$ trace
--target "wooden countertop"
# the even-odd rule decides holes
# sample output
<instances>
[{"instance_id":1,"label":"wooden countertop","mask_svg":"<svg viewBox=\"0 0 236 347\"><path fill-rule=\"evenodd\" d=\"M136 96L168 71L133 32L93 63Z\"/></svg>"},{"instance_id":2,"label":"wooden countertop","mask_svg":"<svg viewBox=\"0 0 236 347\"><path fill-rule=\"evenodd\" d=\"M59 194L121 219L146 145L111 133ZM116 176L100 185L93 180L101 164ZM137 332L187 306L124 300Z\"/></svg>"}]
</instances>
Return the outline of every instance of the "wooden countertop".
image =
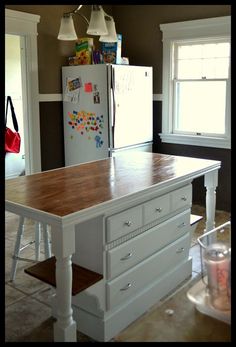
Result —
<instances>
[{"instance_id":1,"label":"wooden countertop","mask_svg":"<svg viewBox=\"0 0 236 347\"><path fill-rule=\"evenodd\" d=\"M191 173L213 168L220 165L219 161L208 160L155 153L140 152L138 153L109 158L88 163L57 169L6 180L5 191L5 199L10 202L46 212L61 217L74 213L98 204L123 197L158 184L191 174Z\"/></svg>"}]
</instances>

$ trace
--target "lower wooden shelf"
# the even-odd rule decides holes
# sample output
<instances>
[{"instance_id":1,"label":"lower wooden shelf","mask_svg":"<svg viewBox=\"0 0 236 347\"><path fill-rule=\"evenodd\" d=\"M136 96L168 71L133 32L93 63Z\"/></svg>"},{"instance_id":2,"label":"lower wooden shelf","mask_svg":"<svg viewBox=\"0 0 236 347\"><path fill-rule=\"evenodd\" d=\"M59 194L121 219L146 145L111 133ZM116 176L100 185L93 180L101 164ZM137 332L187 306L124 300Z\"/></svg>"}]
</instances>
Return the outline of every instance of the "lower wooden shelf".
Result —
<instances>
[{"instance_id":1,"label":"lower wooden shelf","mask_svg":"<svg viewBox=\"0 0 236 347\"><path fill-rule=\"evenodd\" d=\"M197 223L204 218L202 217L204 216L202 216L191 214L190 217L190 224L191 226Z\"/></svg>"},{"instance_id":2,"label":"lower wooden shelf","mask_svg":"<svg viewBox=\"0 0 236 347\"><path fill-rule=\"evenodd\" d=\"M103 278L103 275L87 269L76 264L72 263L72 295L75 295L91 286ZM56 264L56 259L53 255L53 257L49 258L30 267L23 270L28 274L52 286L56 287L56 278L55 274Z\"/></svg>"}]
</instances>

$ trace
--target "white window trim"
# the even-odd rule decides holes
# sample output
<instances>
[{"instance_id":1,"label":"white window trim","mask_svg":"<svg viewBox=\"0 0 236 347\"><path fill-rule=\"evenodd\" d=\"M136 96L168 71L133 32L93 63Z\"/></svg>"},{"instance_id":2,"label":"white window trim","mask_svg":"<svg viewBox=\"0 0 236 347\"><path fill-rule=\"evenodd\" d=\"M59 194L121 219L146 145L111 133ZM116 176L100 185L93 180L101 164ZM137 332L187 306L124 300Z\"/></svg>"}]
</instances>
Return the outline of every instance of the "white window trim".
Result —
<instances>
[{"instance_id":1,"label":"white window trim","mask_svg":"<svg viewBox=\"0 0 236 347\"><path fill-rule=\"evenodd\" d=\"M217 37L231 36L231 16L223 16L225 17L220 17L173 23L161 24L160 28L163 33L163 91L162 122L162 133L159 134L161 138L162 142L171 143L192 145L221 148L231 148L231 95L227 94L226 126L226 133L229 134L225 138L176 134L172 133L173 118L172 117L172 98L171 79L172 73L171 58L171 48L174 41L179 40L199 38L204 38L206 39L214 36ZM231 80L229 76L229 90L231 90Z\"/></svg>"},{"instance_id":2,"label":"white window trim","mask_svg":"<svg viewBox=\"0 0 236 347\"><path fill-rule=\"evenodd\" d=\"M28 13L7 9L5 9L5 34L11 34L20 35L25 37L26 51L26 65L27 83L26 87L27 99L27 105L25 105L25 112L27 112L28 124L28 132L29 138L25 149L29 156L29 166L27 174L33 173L41 171L41 154L40 135L39 104L38 76L37 35L37 25L40 20L40 16Z\"/></svg>"}]
</instances>

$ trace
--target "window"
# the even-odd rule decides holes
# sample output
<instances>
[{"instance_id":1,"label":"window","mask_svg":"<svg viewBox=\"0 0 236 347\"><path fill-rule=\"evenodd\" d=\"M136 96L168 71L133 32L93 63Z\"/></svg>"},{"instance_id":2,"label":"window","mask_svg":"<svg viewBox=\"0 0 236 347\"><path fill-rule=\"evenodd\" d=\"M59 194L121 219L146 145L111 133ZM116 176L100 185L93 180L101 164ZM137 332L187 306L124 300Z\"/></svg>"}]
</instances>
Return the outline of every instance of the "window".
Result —
<instances>
[{"instance_id":1,"label":"window","mask_svg":"<svg viewBox=\"0 0 236 347\"><path fill-rule=\"evenodd\" d=\"M163 142L177 143L226 148L230 148L230 35L230 17L215 18L177 23L166 24L160 25L163 32L163 121L162 132L160 135Z\"/></svg>"}]
</instances>

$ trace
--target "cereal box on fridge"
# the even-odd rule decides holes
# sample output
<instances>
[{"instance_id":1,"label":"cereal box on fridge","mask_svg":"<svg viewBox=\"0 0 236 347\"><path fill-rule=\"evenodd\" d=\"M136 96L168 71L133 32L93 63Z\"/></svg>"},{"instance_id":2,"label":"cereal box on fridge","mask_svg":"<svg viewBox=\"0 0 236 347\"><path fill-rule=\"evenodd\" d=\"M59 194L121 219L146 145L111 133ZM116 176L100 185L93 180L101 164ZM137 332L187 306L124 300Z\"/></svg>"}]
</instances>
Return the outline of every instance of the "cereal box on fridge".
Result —
<instances>
[{"instance_id":1,"label":"cereal box on fridge","mask_svg":"<svg viewBox=\"0 0 236 347\"><path fill-rule=\"evenodd\" d=\"M84 65L85 64L92 64L92 56L93 42L93 38L80 38L76 43L75 48L78 64Z\"/></svg>"}]
</instances>

